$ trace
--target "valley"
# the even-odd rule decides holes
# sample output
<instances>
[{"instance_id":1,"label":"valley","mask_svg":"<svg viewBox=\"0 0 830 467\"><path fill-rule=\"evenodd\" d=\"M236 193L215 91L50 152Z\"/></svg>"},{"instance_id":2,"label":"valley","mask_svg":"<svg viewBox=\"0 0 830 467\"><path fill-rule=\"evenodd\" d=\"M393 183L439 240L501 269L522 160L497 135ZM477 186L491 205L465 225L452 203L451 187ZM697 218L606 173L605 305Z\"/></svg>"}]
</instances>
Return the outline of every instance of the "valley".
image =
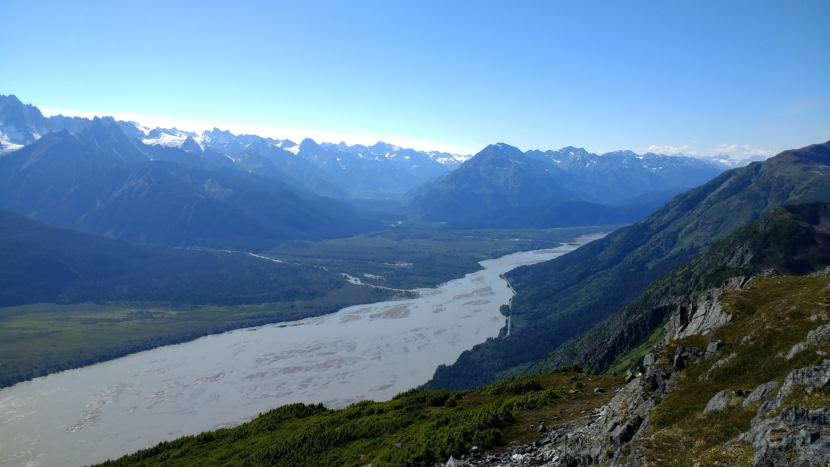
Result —
<instances>
[{"instance_id":1,"label":"valley","mask_svg":"<svg viewBox=\"0 0 830 467\"><path fill-rule=\"evenodd\" d=\"M175 437L236 424L278 405L299 402L318 402L335 408L368 399L381 401L425 383L438 365L452 363L458 354L476 344L499 336L506 323L502 308L514 294L501 276L511 269L561 256L602 235L577 235L573 232L570 240L554 248L518 252L482 261L480 270L429 289L421 289L415 298L349 306L333 314L211 335L184 344L161 347L95 365L50 375L0 390L0 436L7 441L0 449L0 463L20 462L41 465L72 465L101 461ZM80 315L77 308L73 317L95 323L95 328L70 321L63 334L92 335L93 330L118 340L105 320L122 318L125 332L195 324L178 320L197 317L205 321L227 311L207 309L147 323L137 317L97 308ZM31 342L36 349L50 344L21 336L16 342ZM21 321L4 323L4 329L21 328ZM56 323L45 321L36 328L47 330ZM207 413L197 407L209 406ZM95 448L87 444L95 438Z\"/></svg>"},{"instance_id":2,"label":"valley","mask_svg":"<svg viewBox=\"0 0 830 467\"><path fill-rule=\"evenodd\" d=\"M612 227L593 227L564 229L460 231L407 227L391 231L380 231L370 235L325 241L287 244L256 256L207 250L160 250L168 254L200 260L193 267L208 268L203 279L182 283L174 278L169 258L160 263L169 269L162 271L148 261L140 276L134 271L110 284L124 290L127 281L135 291L127 294L81 295L64 292L50 297L58 303L37 303L0 308L0 354L6 356L0 366L0 387L58 371L94 363L154 347L188 341L201 336L236 329L327 314L354 304L375 302L409 294L387 288L412 289L432 287L480 268L477 262L519 251L551 248L581 235L605 231ZM62 232L24 223L26 230L13 229L6 222L6 242L34 242L40 235L53 240ZM105 271L122 266L106 265L99 257L90 258L75 252L75 264L93 264ZM17 251L5 250L0 254L7 268L33 259L16 258ZM113 253L126 256L116 261L127 261L136 247L111 242ZM361 278L363 283L381 285L388 289L350 284L343 275ZM24 280L29 288L33 284L16 269L14 281ZM61 255L73 259L72 250L65 248ZM11 279L7 279L6 295L13 292ZM170 292L163 294L161 284L169 282ZM242 290L251 289L251 296L245 299ZM17 236L21 231L29 237L24 240ZM280 258L280 263L263 258ZM29 256L36 250L26 247ZM76 249L80 242L69 242ZM54 287L55 279L45 284Z\"/></svg>"}]
</instances>

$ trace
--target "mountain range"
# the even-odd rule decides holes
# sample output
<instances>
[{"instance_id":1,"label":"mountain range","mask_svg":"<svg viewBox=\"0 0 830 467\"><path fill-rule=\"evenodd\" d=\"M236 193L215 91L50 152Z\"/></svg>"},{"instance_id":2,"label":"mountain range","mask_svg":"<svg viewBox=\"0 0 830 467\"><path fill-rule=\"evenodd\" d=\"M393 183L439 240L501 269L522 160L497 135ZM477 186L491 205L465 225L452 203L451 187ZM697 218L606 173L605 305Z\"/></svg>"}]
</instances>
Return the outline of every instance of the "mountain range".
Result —
<instances>
[{"instance_id":1,"label":"mountain range","mask_svg":"<svg viewBox=\"0 0 830 467\"><path fill-rule=\"evenodd\" d=\"M267 245L277 241L302 237L306 239L352 234L370 225L346 203L316 195L295 185L236 170L216 170L212 159L174 148L148 146L128 137L113 119L95 119L76 134L65 130L47 134L33 143L0 158L0 209L17 212L49 224L113 237L153 243L221 246L225 247Z\"/></svg>"},{"instance_id":2,"label":"mountain range","mask_svg":"<svg viewBox=\"0 0 830 467\"><path fill-rule=\"evenodd\" d=\"M461 156L435 151L418 151L379 142L371 146L322 143L307 139L297 144L289 140L281 140L253 135L237 135L216 128L199 133L165 128L146 128L135 122L117 121L117 125L129 138L140 141L143 145L171 149L180 149L207 160L215 167L233 168L267 177L290 180L322 196L338 197L373 198L402 195L416 186L459 165L465 159ZM54 116L47 118L34 106L22 103L17 96L0 96L0 153L13 151L36 141L46 134L65 130L78 134L91 124L91 120L77 117Z\"/></svg>"},{"instance_id":3,"label":"mountain range","mask_svg":"<svg viewBox=\"0 0 830 467\"><path fill-rule=\"evenodd\" d=\"M199 133L169 128L148 128L134 122L118 121L118 125L127 136L147 146L182 150L203 159L215 168L235 168L241 171L292 182L322 196L388 199L415 195L425 201L417 203L419 212L424 212L430 217L446 217L441 213L431 214L433 205L443 205L431 191L442 192L464 175L447 176L467 160L466 156L437 151L419 151L381 142L369 146L325 143L306 139L300 142L252 135L236 135L216 128ZM535 161L531 167L557 168L554 173L566 173L568 177L548 180L558 183L566 182L565 191L578 187L579 200L601 203L625 201L646 193L664 193L689 187L728 166L714 160L681 156L639 155L629 151L618 151L598 156L580 148L568 147L555 151L526 151L526 156ZM36 107L21 102L16 96L0 96L0 153L7 153L32 143L46 134L66 130L76 135L90 125L91 119L59 116L44 117ZM494 145L481 152L488 153L507 145ZM483 157L475 164L485 166Z\"/></svg>"},{"instance_id":4,"label":"mountain range","mask_svg":"<svg viewBox=\"0 0 830 467\"><path fill-rule=\"evenodd\" d=\"M504 143L489 146L471 158L442 152L417 151L381 142L369 146L282 140L252 135L238 135L216 128L199 133L163 128L148 129L134 122L118 121L111 118L44 117L38 109L12 96L0 96L0 150L7 155L0 157L0 208L20 213L49 224L120 238L153 243L262 248L279 241L343 236L367 230L396 216L460 227L552 227L629 223L641 219L679 192L709 180L723 170L725 166L689 157L636 154L627 150L599 155L572 146L556 151L521 151ZM366 202L393 204L366 213Z\"/></svg>"}]
</instances>

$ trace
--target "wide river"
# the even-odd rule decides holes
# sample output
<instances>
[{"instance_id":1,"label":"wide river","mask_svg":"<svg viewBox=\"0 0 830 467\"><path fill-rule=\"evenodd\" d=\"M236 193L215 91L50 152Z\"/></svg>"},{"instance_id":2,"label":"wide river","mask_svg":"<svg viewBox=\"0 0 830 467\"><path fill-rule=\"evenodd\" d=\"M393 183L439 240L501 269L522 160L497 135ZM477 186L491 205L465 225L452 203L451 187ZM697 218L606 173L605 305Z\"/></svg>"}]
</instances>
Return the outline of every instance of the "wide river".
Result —
<instances>
[{"instance_id":1,"label":"wide river","mask_svg":"<svg viewBox=\"0 0 830 467\"><path fill-rule=\"evenodd\" d=\"M501 275L517 267L550 260L594 239L587 235L557 248L516 253L480 262L482 269L432 289L419 290L419 298L352 306L329 315L292 322L248 328L200 338L191 342L157 348L86 367L53 374L0 390L0 465L73 466L98 462L155 445L160 441L240 423L277 406L295 402L321 403L338 408L363 399L383 400L429 381L438 365L453 363L463 351L498 335L506 320L499 310L514 294Z\"/></svg>"}]
</instances>

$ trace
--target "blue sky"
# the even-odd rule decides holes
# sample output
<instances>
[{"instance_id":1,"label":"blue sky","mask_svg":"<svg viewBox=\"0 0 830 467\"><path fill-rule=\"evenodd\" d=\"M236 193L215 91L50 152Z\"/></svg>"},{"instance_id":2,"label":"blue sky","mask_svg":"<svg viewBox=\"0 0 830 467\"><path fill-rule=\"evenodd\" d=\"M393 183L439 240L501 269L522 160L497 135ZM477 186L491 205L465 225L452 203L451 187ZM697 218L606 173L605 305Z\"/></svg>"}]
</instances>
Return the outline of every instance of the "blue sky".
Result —
<instances>
[{"instance_id":1,"label":"blue sky","mask_svg":"<svg viewBox=\"0 0 830 467\"><path fill-rule=\"evenodd\" d=\"M44 108L145 117L150 121L219 124L235 129L252 128L296 138L302 133L322 139L372 140L473 152L491 142L504 141L526 149L575 145L599 152L622 148L706 153L772 151L830 140L830 1L768 2L465 2L439 1L237 2L244 6L229 6L222 2L64 2L3 0L0 4L0 91Z\"/></svg>"}]
</instances>

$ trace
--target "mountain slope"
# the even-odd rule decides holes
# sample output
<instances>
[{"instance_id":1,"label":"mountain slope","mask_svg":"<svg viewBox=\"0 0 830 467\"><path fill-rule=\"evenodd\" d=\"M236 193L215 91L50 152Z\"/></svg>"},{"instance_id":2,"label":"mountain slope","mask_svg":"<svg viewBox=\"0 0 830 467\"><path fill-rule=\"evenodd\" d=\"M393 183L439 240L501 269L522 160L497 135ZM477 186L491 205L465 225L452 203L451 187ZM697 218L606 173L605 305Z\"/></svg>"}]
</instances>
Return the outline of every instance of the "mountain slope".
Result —
<instances>
[{"instance_id":1,"label":"mountain slope","mask_svg":"<svg viewBox=\"0 0 830 467\"><path fill-rule=\"evenodd\" d=\"M330 410L319 404L293 404L276 408L241 426L180 438L101 465L113 466L256 465L289 466L420 466L443 465L447 458L465 453L473 446L478 450L504 445L507 441L532 439L537 435L526 426L539 421L538 411L567 420L603 404L609 397L585 388L615 384L619 378L585 375L568 371L529 379L503 382L479 391L458 392L411 390L385 402L361 402L344 409Z\"/></svg>"},{"instance_id":2,"label":"mountain slope","mask_svg":"<svg viewBox=\"0 0 830 467\"><path fill-rule=\"evenodd\" d=\"M194 153L203 151L195 139L199 139L206 152L211 150L223 155L235 167L241 170L288 183L320 195L336 198L346 197L346 192L340 187L335 179L330 179L315 166L285 149L297 146L292 142L285 140L277 140L251 135L234 135L230 132L214 129L203 133L195 138L190 137L182 143L182 148L189 146Z\"/></svg>"},{"instance_id":3,"label":"mountain slope","mask_svg":"<svg viewBox=\"0 0 830 467\"><path fill-rule=\"evenodd\" d=\"M455 170L413 192L412 203L414 209L426 218L471 227L583 225L587 223L606 224L637 221L657 207L653 200L665 199L667 193L673 195L711 179L721 172L721 167L689 157L672 157L653 154L639 155L629 151L620 151L601 156L589 153L583 149L569 147L556 151L529 151L525 153L504 143L489 146Z\"/></svg>"},{"instance_id":4,"label":"mountain slope","mask_svg":"<svg viewBox=\"0 0 830 467\"><path fill-rule=\"evenodd\" d=\"M700 332L703 311L725 291L742 287L745 278L772 272L777 274L802 275L819 271L830 265L830 204L819 203L787 206L774 209L760 218L707 248L690 263L657 281L619 313L586 333L556 349L549 357L523 370L531 372L575 364L593 372L604 372L623 354L630 351L662 326L670 316L675 316L671 334L689 334L693 328Z\"/></svg>"},{"instance_id":5,"label":"mountain slope","mask_svg":"<svg viewBox=\"0 0 830 467\"><path fill-rule=\"evenodd\" d=\"M564 173L556 167L528 157L516 148L503 143L488 146L455 170L419 189L413 197L413 203L421 214L430 219L459 222L481 217L490 212L526 204L538 205L544 202L564 201L574 199L574 195L561 187Z\"/></svg>"},{"instance_id":6,"label":"mountain slope","mask_svg":"<svg viewBox=\"0 0 830 467\"><path fill-rule=\"evenodd\" d=\"M706 184L679 196L643 221L622 229L555 260L531 267L520 268L507 275L517 292L511 308L513 330L510 337L483 344L462 355L454 365L438 369L431 386L452 388L480 385L492 380L501 372L540 360L564 342L588 330L598 323L620 311L656 280L687 263L706 246L722 238L778 205L830 201L830 142L784 152L764 162L729 171Z\"/></svg>"},{"instance_id":7,"label":"mountain slope","mask_svg":"<svg viewBox=\"0 0 830 467\"><path fill-rule=\"evenodd\" d=\"M5 96L0 94L0 141L17 145L24 145L29 144L51 131L49 122L36 107L23 104L15 95Z\"/></svg>"},{"instance_id":8,"label":"mountain slope","mask_svg":"<svg viewBox=\"0 0 830 467\"><path fill-rule=\"evenodd\" d=\"M302 189L234 169L226 170L180 149L149 147L126 135L112 119L94 119L84 131L75 135L65 131L48 134L32 144L0 158L0 208L21 213L50 224L121 238L158 243L211 245L237 247L266 247L282 240L300 238L322 238L355 233L367 225L353 209L341 202L316 196Z\"/></svg>"}]
</instances>

